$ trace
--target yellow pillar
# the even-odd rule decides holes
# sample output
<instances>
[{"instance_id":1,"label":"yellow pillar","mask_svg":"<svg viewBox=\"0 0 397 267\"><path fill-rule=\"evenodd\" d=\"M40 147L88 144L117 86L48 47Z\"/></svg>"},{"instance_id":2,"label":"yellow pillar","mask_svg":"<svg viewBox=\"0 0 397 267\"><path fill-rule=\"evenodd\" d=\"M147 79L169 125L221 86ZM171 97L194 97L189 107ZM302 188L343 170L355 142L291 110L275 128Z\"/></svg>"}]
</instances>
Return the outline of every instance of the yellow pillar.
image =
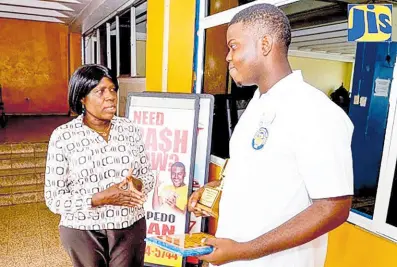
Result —
<instances>
[{"instance_id":1,"label":"yellow pillar","mask_svg":"<svg viewBox=\"0 0 397 267\"><path fill-rule=\"evenodd\" d=\"M146 63L147 69L146 80L146 84L147 91L162 91L162 81L163 75L167 75L167 92L175 92L192 93L192 83L195 23L195 0L170 0L169 17L169 25L167 71L163 71L163 51L164 39L168 37L164 35L164 29L165 7L164 0L148 1L147 40L147 52Z\"/></svg>"},{"instance_id":2,"label":"yellow pillar","mask_svg":"<svg viewBox=\"0 0 397 267\"><path fill-rule=\"evenodd\" d=\"M192 89L193 60L194 48L195 22L195 0L171 0L170 11L170 28L168 68L168 92L191 93Z\"/></svg>"},{"instance_id":3,"label":"yellow pillar","mask_svg":"<svg viewBox=\"0 0 397 267\"><path fill-rule=\"evenodd\" d=\"M163 43L164 14L164 0L149 0L147 10L147 33L146 56L146 91L161 91L162 87L162 65Z\"/></svg>"}]
</instances>

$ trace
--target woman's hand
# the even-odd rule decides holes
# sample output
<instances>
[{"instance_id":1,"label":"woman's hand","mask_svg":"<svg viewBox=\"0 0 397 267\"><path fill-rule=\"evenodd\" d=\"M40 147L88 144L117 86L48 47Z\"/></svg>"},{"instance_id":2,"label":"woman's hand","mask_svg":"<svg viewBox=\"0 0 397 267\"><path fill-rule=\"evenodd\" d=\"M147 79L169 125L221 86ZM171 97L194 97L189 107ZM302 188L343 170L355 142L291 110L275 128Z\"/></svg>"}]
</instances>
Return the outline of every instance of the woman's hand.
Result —
<instances>
[{"instance_id":1,"label":"woman's hand","mask_svg":"<svg viewBox=\"0 0 397 267\"><path fill-rule=\"evenodd\" d=\"M125 178L121 183L115 184L103 191L98 193L94 194L92 198L92 206L94 207L106 205L125 206L130 207L141 206L146 200L144 194L140 192L134 188L127 190L122 189L129 183Z\"/></svg>"}]
</instances>

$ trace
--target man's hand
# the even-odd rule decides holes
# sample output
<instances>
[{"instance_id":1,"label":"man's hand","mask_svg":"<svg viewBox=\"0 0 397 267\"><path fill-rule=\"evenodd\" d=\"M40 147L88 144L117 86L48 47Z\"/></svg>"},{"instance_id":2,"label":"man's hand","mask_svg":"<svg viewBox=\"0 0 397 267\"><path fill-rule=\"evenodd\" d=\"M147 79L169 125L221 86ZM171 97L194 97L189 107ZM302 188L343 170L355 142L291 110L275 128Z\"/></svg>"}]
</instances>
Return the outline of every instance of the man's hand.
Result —
<instances>
[{"instance_id":1,"label":"man's hand","mask_svg":"<svg viewBox=\"0 0 397 267\"><path fill-rule=\"evenodd\" d=\"M204 191L204 186L194 192L189 199L188 206L188 211L194 213L196 217L208 217L211 215L197 207L197 204L201 197ZM216 180L206 184L205 186L214 188L219 186L221 182L220 180Z\"/></svg>"},{"instance_id":2,"label":"man's hand","mask_svg":"<svg viewBox=\"0 0 397 267\"><path fill-rule=\"evenodd\" d=\"M201 188L197 190L193 193L189 199L188 206L188 211L194 213L196 217L206 217L210 216L207 212L202 210L196 206L202 195L204 190L204 187L201 187Z\"/></svg>"},{"instance_id":3,"label":"man's hand","mask_svg":"<svg viewBox=\"0 0 397 267\"><path fill-rule=\"evenodd\" d=\"M165 199L165 201L171 208L175 208L176 206L176 195L173 195Z\"/></svg>"},{"instance_id":4,"label":"man's hand","mask_svg":"<svg viewBox=\"0 0 397 267\"><path fill-rule=\"evenodd\" d=\"M198 257L199 259L210 263L216 266L221 265L238 260L241 260L243 252L244 246L243 244L230 239L214 238L209 238L202 242L206 245L211 245L215 250L210 254Z\"/></svg>"}]
</instances>

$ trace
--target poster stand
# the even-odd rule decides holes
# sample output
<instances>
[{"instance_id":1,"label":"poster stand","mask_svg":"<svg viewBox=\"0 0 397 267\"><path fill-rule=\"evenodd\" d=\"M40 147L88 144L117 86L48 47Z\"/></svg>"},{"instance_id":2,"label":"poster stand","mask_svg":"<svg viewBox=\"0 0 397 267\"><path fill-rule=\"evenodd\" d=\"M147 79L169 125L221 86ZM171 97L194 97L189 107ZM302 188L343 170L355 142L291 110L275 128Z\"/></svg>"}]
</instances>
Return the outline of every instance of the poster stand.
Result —
<instances>
[{"instance_id":1,"label":"poster stand","mask_svg":"<svg viewBox=\"0 0 397 267\"><path fill-rule=\"evenodd\" d=\"M210 157L210 149L214 100L212 95L183 94L179 93L157 93L145 92L143 93L129 93L127 98L126 117L132 121L140 128L145 145L146 151L151 162L153 172L158 174L156 180L154 189L148 196L148 200L145 204L146 218L148 227L146 235L163 235L205 231L205 221L200 218L195 218L187 210L187 201L193 191L202 186L208 181L208 177ZM148 244L145 259L145 266L185 266L187 260ZM182 183L178 185L179 180L178 175L183 176ZM172 205L168 203L171 193Z\"/></svg>"}]
</instances>

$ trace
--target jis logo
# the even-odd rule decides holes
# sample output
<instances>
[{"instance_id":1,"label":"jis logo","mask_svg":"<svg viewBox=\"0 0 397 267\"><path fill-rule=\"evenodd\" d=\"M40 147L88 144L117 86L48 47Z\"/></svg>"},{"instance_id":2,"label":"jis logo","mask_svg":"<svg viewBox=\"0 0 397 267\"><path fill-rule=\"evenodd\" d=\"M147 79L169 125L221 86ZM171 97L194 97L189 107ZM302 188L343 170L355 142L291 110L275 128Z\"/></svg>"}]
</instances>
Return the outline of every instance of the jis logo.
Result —
<instances>
[{"instance_id":1,"label":"jis logo","mask_svg":"<svg viewBox=\"0 0 397 267\"><path fill-rule=\"evenodd\" d=\"M255 134L254 138L252 140L252 146L255 150L259 150L263 148L267 140L269 135L268 130L264 127L260 127Z\"/></svg>"},{"instance_id":2,"label":"jis logo","mask_svg":"<svg viewBox=\"0 0 397 267\"><path fill-rule=\"evenodd\" d=\"M380 42L391 41L392 35L392 4L370 4L366 5L354 4L348 4L348 41L369 42Z\"/></svg>"}]
</instances>

